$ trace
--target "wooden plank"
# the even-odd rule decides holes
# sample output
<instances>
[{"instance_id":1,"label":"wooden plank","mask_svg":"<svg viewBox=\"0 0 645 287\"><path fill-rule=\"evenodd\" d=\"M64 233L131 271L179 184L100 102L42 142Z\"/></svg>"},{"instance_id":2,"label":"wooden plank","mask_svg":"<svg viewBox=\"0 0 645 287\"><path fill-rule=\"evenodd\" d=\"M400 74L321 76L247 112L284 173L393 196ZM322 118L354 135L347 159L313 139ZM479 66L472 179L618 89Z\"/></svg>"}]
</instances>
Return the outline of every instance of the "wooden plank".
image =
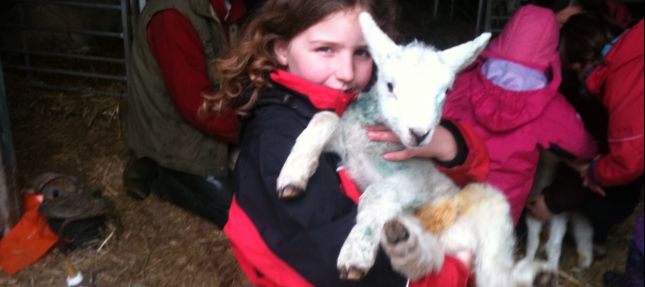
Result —
<instances>
[{"instance_id":1,"label":"wooden plank","mask_svg":"<svg viewBox=\"0 0 645 287\"><path fill-rule=\"evenodd\" d=\"M9 121L8 108L4 86L4 79L2 71L2 63L0 58L0 239L12 227L17 223L21 211L19 191L15 188L15 176L16 164Z\"/></svg>"}]
</instances>

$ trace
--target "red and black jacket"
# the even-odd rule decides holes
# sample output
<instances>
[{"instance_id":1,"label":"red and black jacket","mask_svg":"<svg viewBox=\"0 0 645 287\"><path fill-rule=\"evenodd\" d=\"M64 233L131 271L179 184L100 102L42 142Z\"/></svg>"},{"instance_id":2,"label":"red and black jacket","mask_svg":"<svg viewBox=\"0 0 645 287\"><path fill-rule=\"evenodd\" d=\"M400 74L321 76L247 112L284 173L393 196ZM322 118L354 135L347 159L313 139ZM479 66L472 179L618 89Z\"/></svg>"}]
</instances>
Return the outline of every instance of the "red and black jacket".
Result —
<instances>
[{"instance_id":1,"label":"red and black jacket","mask_svg":"<svg viewBox=\"0 0 645 287\"><path fill-rule=\"evenodd\" d=\"M350 181L343 177L345 187L341 187L341 180L337 172L339 160L335 154L321 154L319 167L310 180L306 192L297 199L287 201L277 198L276 179L297 138L306 127L314 113L320 110L331 110L341 113L353 98L332 89L310 83L284 72L272 74L274 85L262 92L261 98L251 116L246 120L241 139L241 151L234 177L235 199L230 212L229 221L225 229L241 267L255 286L299 287L312 286L353 286L388 287L405 286L407 280L392 270L388 260L384 254L379 254L376 264L364 280L357 283L341 281L336 268L337 257L341 247L354 224L357 213L356 202L348 196ZM486 178L488 161L484 146L468 129L454 125L455 131L464 131L458 137L468 151L464 157L465 162L473 166L457 166L453 168L464 181L468 178ZM467 281L468 270L455 260L448 260L445 274L424 280L438 284L440 280ZM442 286L425 284L420 286Z\"/></svg>"}]
</instances>

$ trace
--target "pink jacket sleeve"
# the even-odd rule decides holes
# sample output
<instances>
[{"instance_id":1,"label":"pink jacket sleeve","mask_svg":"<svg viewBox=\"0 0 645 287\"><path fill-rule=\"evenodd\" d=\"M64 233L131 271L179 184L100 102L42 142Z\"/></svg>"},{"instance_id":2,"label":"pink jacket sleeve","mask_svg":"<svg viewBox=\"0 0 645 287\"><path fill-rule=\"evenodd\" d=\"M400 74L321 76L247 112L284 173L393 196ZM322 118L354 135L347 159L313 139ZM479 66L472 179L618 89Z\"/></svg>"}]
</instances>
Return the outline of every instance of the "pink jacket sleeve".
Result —
<instances>
[{"instance_id":1,"label":"pink jacket sleeve","mask_svg":"<svg viewBox=\"0 0 645 287\"><path fill-rule=\"evenodd\" d=\"M566 100L562 95L558 95L554 99L545 109L542 116L536 123L535 133L538 137L538 141L541 148L554 151L559 155L569 155L578 160L585 161L590 161L597 155L597 143L587 131L580 116L573 107Z\"/></svg>"}]
</instances>

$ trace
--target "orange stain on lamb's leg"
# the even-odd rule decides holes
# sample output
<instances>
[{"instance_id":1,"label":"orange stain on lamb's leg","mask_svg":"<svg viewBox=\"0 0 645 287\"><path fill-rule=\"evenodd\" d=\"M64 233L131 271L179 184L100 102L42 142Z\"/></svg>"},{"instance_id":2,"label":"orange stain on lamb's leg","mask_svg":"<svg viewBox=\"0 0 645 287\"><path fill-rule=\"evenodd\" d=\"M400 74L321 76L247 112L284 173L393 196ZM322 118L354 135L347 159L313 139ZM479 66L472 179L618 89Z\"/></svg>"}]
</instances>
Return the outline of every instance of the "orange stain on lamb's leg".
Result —
<instances>
[{"instance_id":1,"label":"orange stain on lamb's leg","mask_svg":"<svg viewBox=\"0 0 645 287\"><path fill-rule=\"evenodd\" d=\"M463 215L469 212L470 209L481 204L487 200L486 193L483 186L474 184L466 187L459 193L452 197L446 199L442 199L424 206L417 211L415 215L419 219L426 230L434 234L440 234L444 232L450 227Z\"/></svg>"}]
</instances>

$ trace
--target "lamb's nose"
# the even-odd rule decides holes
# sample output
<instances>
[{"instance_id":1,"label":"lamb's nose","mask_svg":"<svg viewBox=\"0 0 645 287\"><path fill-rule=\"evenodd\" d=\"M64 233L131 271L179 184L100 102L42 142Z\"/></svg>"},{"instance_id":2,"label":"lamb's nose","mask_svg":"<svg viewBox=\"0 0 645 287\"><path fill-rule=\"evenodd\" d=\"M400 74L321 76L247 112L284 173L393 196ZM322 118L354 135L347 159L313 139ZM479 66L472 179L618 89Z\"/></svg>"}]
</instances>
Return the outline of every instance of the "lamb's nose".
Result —
<instances>
[{"instance_id":1,"label":"lamb's nose","mask_svg":"<svg viewBox=\"0 0 645 287\"><path fill-rule=\"evenodd\" d=\"M413 136L417 143L417 144L421 144L430 134L431 131L428 131L424 133L423 132L415 131L414 129L410 129L410 132L412 136Z\"/></svg>"}]
</instances>

